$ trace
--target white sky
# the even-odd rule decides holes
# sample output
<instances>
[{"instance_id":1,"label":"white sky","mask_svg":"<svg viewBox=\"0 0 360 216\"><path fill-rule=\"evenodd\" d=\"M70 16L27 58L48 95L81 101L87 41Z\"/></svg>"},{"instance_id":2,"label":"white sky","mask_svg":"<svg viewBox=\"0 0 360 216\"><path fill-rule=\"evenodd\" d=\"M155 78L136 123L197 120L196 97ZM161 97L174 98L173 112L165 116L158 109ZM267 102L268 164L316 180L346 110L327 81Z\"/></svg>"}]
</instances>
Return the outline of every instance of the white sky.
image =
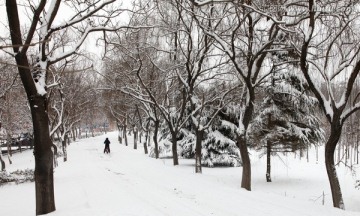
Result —
<instances>
[{"instance_id":1,"label":"white sky","mask_svg":"<svg viewBox=\"0 0 360 216\"><path fill-rule=\"evenodd\" d=\"M0 0L0 38L8 38L9 36L8 22L7 17L5 5L5 0ZM103 52L103 48L97 47L95 43L96 34L92 33L82 46L81 49L84 49L100 57ZM53 24L64 22L73 14L72 10L65 5L66 4L61 4L58 14ZM30 22L30 16L25 7L19 6L20 21L22 26L28 26ZM123 8L127 8L131 7L131 0L118 0L114 3L117 7L119 4L123 4ZM5 45L3 41L0 41L0 45ZM22 0L18 0L19 4L23 2ZM118 18L124 20L123 16ZM51 1L48 1L48 6Z\"/></svg>"}]
</instances>

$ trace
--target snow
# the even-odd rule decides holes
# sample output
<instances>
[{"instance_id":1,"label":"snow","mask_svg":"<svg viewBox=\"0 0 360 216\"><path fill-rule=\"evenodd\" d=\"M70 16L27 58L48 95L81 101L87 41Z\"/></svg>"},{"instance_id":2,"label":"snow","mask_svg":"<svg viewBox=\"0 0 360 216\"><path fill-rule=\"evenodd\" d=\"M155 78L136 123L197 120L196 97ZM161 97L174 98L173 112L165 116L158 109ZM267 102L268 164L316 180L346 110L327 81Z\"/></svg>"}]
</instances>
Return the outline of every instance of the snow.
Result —
<instances>
[{"instance_id":1,"label":"snow","mask_svg":"<svg viewBox=\"0 0 360 216\"><path fill-rule=\"evenodd\" d=\"M310 39L311 41L311 35L312 37L313 30L312 26L309 26L309 28L307 32L306 34L305 32L305 36L304 40L305 42L309 42Z\"/></svg>"},{"instance_id":2,"label":"snow","mask_svg":"<svg viewBox=\"0 0 360 216\"><path fill-rule=\"evenodd\" d=\"M68 161L64 163L59 157L59 165L54 171L56 211L47 215L52 216L102 216L118 215L129 216L160 216L164 215L179 216L198 216L202 215L211 216L233 216L237 215L256 216L322 216L360 216L360 191L355 189L351 173L345 169L339 169L339 179L342 185L345 204L348 210L344 211L331 207L331 199L324 163L315 163L315 157L312 153L308 164L305 159L300 160L292 154L279 160L272 157L272 183L265 183L266 158L259 159L257 153L252 153L253 191L250 192L240 188L242 167L228 168L203 168L203 174L195 174L194 167L195 160L180 160L180 166L172 166L172 159L156 159L145 156L140 145L137 150L132 149L133 137L129 136L130 147L117 143L118 132L111 132L98 137L83 139L73 143L68 148ZM19 185L11 184L3 185L0 189L0 215L12 216L19 215L26 216L35 214L35 198L34 183L24 183ZM34 160L32 150L16 154L12 157L13 165L7 165L7 171L13 171L19 169L34 168ZM108 136L111 142L111 154L103 155L103 140ZM321 206L321 198L316 199L325 193L325 206Z\"/></svg>"}]
</instances>

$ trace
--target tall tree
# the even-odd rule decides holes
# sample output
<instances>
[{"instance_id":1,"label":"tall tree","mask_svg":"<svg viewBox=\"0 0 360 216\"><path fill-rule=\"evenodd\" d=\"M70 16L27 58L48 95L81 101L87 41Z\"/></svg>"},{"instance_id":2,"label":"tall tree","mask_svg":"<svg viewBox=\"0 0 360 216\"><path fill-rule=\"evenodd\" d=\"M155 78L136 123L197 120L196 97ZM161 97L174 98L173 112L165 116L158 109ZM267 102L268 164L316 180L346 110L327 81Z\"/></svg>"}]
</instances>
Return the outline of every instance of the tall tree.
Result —
<instances>
[{"instance_id":1,"label":"tall tree","mask_svg":"<svg viewBox=\"0 0 360 216\"><path fill-rule=\"evenodd\" d=\"M261 98L262 102L257 107L256 115L249 129L249 134L252 144L258 151L263 151L267 158L267 167L266 178L267 182L271 182L271 156L280 152L289 152L302 151L308 148L312 145L316 145L323 140L323 131L320 127L320 120L317 116L317 100L313 97L309 95L309 89L306 82L297 69L292 66L285 66L277 70L266 82L264 90L265 97Z\"/></svg>"},{"instance_id":2,"label":"tall tree","mask_svg":"<svg viewBox=\"0 0 360 216\"><path fill-rule=\"evenodd\" d=\"M114 7L110 12L106 6L115 2L115 0L99 1L69 1L53 0L49 2L45 0L40 0L38 3L28 2L30 10L33 14L30 23L25 31L22 31L22 26L20 22L19 5L17 0L6 0L6 8L13 51L19 74L23 84L29 101L33 123L34 132L35 178L36 204L36 215L46 214L55 210L54 188L53 175L53 154L51 150L52 143L49 134L49 122L47 110L47 87L46 78L50 65L54 64L76 53L90 32L101 31L112 30L105 26L109 24L110 19L121 12ZM73 43L69 44L70 49L58 49L54 36L61 32L74 30L75 28L78 40ZM67 17L65 22L55 22L55 19L59 13L60 5L71 5L67 8L73 12L71 17ZM35 59L31 59L30 50L35 44L37 49L33 50L35 54ZM33 64L28 60L33 60ZM39 37L39 41L35 40Z\"/></svg>"},{"instance_id":3,"label":"tall tree","mask_svg":"<svg viewBox=\"0 0 360 216\"><path fill-rule=\"evenodd\" d=\"M334 159L334 153L339 141L345 121L353 114L360 109L360 105L359 98L360 92L356 92L356 97L351 97L351 93L356 90L354 86L359 78L360 66L360 62L359 58L360 48L359 38L360 34L357 24L360 18L359 14L353 9L359 7L359 2L355 1L340 1L334 2L328 1L320 2L313 0L309 0L301 6L303 14L298 14L298 20L303 21L298 35L302 35L302 40L296 48L299 53L301 70L304 75L322 110L326 117L330 129L325 146L325 162L333 200L333 206L338 208L345 209L339 180L337 174ZM338 88L340 81L345 83L343 90ZM335 91L341 91L338 97ZM306 19L302 18L305 12Z\"/></svg>"},{"instance_id":4,"label":"tall tree","mask_svg":"<svg viewBox=\"0 0 360 216\"><path fill-rule=\"evenodd\" d=\"M270 75L272 71L267 67L263 67L268 60L267 56L270 49L277 45L278 49L283 49L286 45L276 39L279 32L285 31L284 28L280 28L282 14L279 13L269 14L263 11L259 6L258 1L244 0L246 1L193 1L194 4L205 8L209 6L215 8L214 17L216 24L210 27L201 25L205 33L212 37L217 43L220 50L228 57L244 87L242 91L242 97L239 103L241 108L238 116L237 133L237 145L240 151L243 165L241 187L251 191L251 165L247 141L247 131L254 114L254 107L256 100L256 90L261 84L264 79ZM198 16L203 17L200 13Z\"/></svg>"}]
</instances>

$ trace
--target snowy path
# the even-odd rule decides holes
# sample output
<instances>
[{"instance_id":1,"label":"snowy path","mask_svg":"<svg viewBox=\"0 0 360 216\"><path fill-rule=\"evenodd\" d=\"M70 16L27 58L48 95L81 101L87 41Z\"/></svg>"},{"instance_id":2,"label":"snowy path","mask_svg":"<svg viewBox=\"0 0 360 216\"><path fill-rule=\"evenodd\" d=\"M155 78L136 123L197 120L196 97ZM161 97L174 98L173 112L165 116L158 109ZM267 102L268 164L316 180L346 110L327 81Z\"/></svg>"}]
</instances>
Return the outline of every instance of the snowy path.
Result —
<instances>
[{"instance_id":1,"label":"snowy path","mask_svg":"<svg viewBox=\"0 0 360 216\"><path fill-rule=\"evenodd\" d=\"M203 175L195 174L192 165L192 161L185 160L179 161L182 165L173 167L171 159L155 159L144 156L142 146L138 146L138 150L134 150L132 145L126 147L117 143L117 133L113 132L106 135L81 140L70 145L68 151L68 162L62 163L55 170L55 191L57 211L48 215L59 216L135 216L235 216L239 215L250 216L319 216L323 215L330 216L360 216L359 212L342 211L337 209L320 206L312 203L286 197L258 191L248 192L233 184L229 184L229 179L220 174L223 172L232 173L236 176L235 182L239 180L239 168L230 168L218 169L219 173L214 169L206 169ZM33 182L19 185L8 185L0 188L0 214L8 216L14 215L34 215L35 209ZM28 158L32 159L30 152L26 152L19 160L14 157L14 161L18 161L10 170L16 167L22 168L30 163ZM106 136L111 140L111 154L106 156L102 153L104 145L102 143ZM22 203L20 208L10 209L18 205Z\"/></svg>"}]
</instances>

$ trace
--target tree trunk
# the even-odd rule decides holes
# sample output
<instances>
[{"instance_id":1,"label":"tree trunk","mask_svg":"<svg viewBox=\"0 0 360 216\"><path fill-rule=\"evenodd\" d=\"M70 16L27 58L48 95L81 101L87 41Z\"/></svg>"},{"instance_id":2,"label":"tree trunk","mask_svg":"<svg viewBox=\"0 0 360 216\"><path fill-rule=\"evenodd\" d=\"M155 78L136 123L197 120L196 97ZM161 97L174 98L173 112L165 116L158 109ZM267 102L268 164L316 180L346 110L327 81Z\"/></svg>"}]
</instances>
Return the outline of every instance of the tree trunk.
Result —
<instances>
[{"instance_id":1,"label":"tree trunk","mask_svg":"<svg viewBox=\"0 0 360 216\"><path fill-rule=\"evenodd\" d=\"M1 167L1 171L5 171L5 167L6 168L4 160L2 158L2 152L0 152L0 157Z\"/></svg>"},{"instance_id":2,"label":"tree trunk","mask_svg":"<svg viewBox=\"0 0 360 216\"><path fill-rule=\"evenodd\" d=\"M9 140L8 138L7 145L7 152L9 153L6 153L10 156L12 156L12 147L11 149L12 142L11 137Z\"/></svg>"},{"instance_id":3,"label":"tree trunk","mask_svg":"<svg viewBox=\"0 0 360 216\"><path fill-rule=\"evenodd\" d=\"M357 139L356 146L356 164L359 164L359 143Z\"/></svg>"},{"instance_id":4,"label":"tree trunk","mask_svg":"<svg viewBox=\"0 0 360 216\"><path fill-rule=\"evenodd\" d=\"M21 154L22 152L22 141L19 140L18 143L18 147Z\"/></svg>"},{"instance_id":5,"label":"tree trunk","mask_svg":"<svg viewBox=\"0 0 360 216\"><path fill-rule=\"evenodd\" d=\"M134 133L134 149L137 149L137 143L138 135L138 131L134 131L133 135Z\"/></svg>"},{"instance_id":6,"label":"tree trunk","mask_svg":"<svg viewBox=\"0 0 360 216\"><path fill-rule=\"evenodd\" d=\"M125 124L123 134L124 136L125 146L128 146L128 142L126 130L127 130L127 126Z\"/></svg>"},{"instance_id":7,"label":"tree trunk","mask_svg":"<svg viewBox=\"0 0 360 216\"><path fill-rule=\"evenodd\" d=\"M154 128L153 140L154 142L154 148L155 158L157 159L159 158L159 154L158 139L157 137L158 133L159 126L160 122L157 120L153 123L155 123Z\"/></svg>"},{"instance_id":8,"label":"tree trunk","mask_svg":"<svg viewBox=\"0 0 360 216\"><path fill-rule=\"evenodd\" d=\"M72 134L74 143L76 140L76 129L72 129Z\"/></svg>"},{"instance_id":9,"label":"tree trunk","mask_svg":"<svg viewBox=\"0 0 360 216\"><path fill-rule=\"evenodd\" d=\"M30 99L30 104L33 121L34 134L34 138L35 172L36 202L36 215L46 214L55 210L54 188L53 173L53 153L51 149L52 143L49 134L48 116L46 110L46 97L44 96L37 95Z\"/></svg>"},{"instance_id":10,"label":"tree trunk","mask_svg":"<svg viewBox=\"0 0 360 216\"><path fill-rule=\"evenodd\" d=\"M237 141L237 145L240 151L241 156L242 160L243 166L242 178L241 187L247 190L251 191L251 166L249 154L248 149L246 145L246 141L244 136L240 136L242 137L238 137Z\"/></svg>"},{"instance_id":11,"label":"tree trunk","mask_svg":"<svg viewBox=\"0 0 360 216\"><path fill-rule=\"evenodd\" d=\"M65 133L64 138L62 141L62 145L63 155L64 155L63 157L63 161L66 162L67 160L67 148L66 150L67 146L67 141L68 137L67 133Z\"/></svg>"},{"instance_id":12,"label":"tree trunk","mask_svg":"<svg viewBox=\"0 0 360 216\"><path fill-rule=\"evenodd\" d=\"M202 156L201 152L202 148L202 142L204 131L200 130L197 130L196 133L196 139L195 156L195 173L202 173L202 166L201 162Z\"/></svg>"},{"instance_id":13,"label":"tree trunk","mask_svg":"<svg viewBox=\"0 0 360 216\"><path fill-rule=\"evenodd\" d=\"M9 141L8 139L7 146L7 155L9 163L10 164L12 164L11 158L12 154L11 142L11 138Z\"/></svg>"},{"instance_id":14,"label":"tree trunk","mask_svg":"<svg viewBox=\"0 0 360 216\"><path fill-rule=\"evenodd\" d=\"M52 144L53 150L54 159L53 157L54 165L54 167L57 167L58 165L57 159L58 155L58 148L57 147L54 143Z\"/></svg>"},{"instance_id":15,"label":"tree trunk","mask_svg":"<svg viewBox=\"0 0 360 216\"><path fill-rule=\"evenodd\" d=\"M174 132L172 134L172 148L173 160L173 164L174 166L179 165L177 150L177 134L178 133Z\"/></svg>"},{"instance_id":16,"label":"tree trunk","mask_svg":"<svg viewBox=\"0 0 360 216\"><path fill-rule=\"evenodd\" d=\"M266 145L267 154L267 164L266 179L267 182L272 182L271 179L271 143L268 139L267 142L267 147Z\"/></svg>"},{"instance_id":17,"label":"tree trunk","mask_svg":"<svg viewBox=\"0 0 360 216\"><path fill-rule=\"evenodd\" d=\"M39 95L33 79L28 60L26 53L19 52L19 48L15 46L13 48L15 55L15 59L18 66L18 71L29 101L33 123L34 139L35 173L34 171L35 181L36 207L36 215L46 214L55 211L55 206L53 178L53 153L51 150L52 143L50 138L49 127L49 122L47 110L46 95ZM13 0L6 0L6 7L11 39L13 45L22 45L22 37L18 11L17 1ZM40 11L46 6L42 3L36 11ZM39 19L37 14L33 19Z\"/></svg>"},{"instance_id":18,"label":"tree trunk","mask_svg":"<svg viewBox=\"0 0 360 216\"><path fill-rule=\"evenodd\" d=\"M149 131L147 127L147 130L145 134L145 138L144 142L143 146L144 144L144 153L147 154L148 154L147 142L149 134Z\"/></svg>"},{"instance_id":19,"label":"tree trunk","mask_svg":"<svg viewBox=\"0 0 360 216\"><path fill-rule=\"evenodd\" d=\"M337 144L340 138L341 134L342 125L339 123L333 123L332 122L330 135L328 141L326 142L325 149L325 160L326 168L330 184L332 195L333 202L333 206L341 209L345 209L341 190L340 185L335 166L334 159L334 155L336 147Z\"/></svg>"},{"instance_id":20,"label":"tree trunk","mask_svg":"<svg viewBox=\"0 0 360 216\"><path fill-rule=\"evenodd\" d=\"M122 143L122 137L120 133L118 136L118 140L121 145Z\"/></svg>"}]
</instances>

